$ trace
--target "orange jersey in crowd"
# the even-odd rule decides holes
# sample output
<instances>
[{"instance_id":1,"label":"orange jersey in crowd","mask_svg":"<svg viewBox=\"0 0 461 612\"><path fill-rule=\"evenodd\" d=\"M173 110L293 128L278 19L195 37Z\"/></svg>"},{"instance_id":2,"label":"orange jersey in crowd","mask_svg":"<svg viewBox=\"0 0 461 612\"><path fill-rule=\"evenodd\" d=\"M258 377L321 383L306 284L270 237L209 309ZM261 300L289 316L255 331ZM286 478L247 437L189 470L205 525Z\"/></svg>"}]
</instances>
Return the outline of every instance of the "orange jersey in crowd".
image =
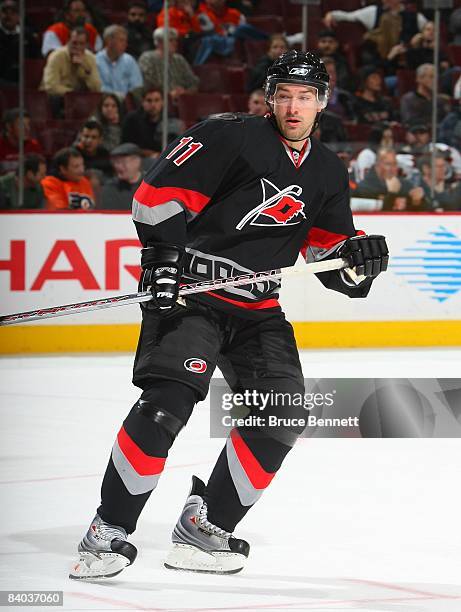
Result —
<instances>
[{"instance_id":1,"label":"orange jersey in crowd","mask_svg":"<svg viewBox=\"0 0 461 612\"><path fill-rule=\"evenodd\" d=\"M200 32L201 30L199 20L196 14L189 16L186 12L179 8L175 7L171 7L168 12L169 18L169 27L174 28L177 30L179 36L185 36L191 32ZM164 27L165 18L164 7L157 17L157 27Z\"/></svg>"},{"instance_id":2,"label":"orange jersey in crowd","mask_svg":"<svg viewBox=\"0 0 461 612\"><path fill-rule=\"evenodd\" d=\"M54 33L59 39L63 46L66 45L70 37L70 30L68 26L63 22L59 22L51 25L46 31L50 31ZM83 27L85 28L88 34L88 46L94 53L96 40L98 36L98 32L92 24L85 23Z\"/></svg>"},{"instance_id":3,"label":"orange jersey in crowd","mask_svg":"<svg viewBox=\"0 0 461 612\"><path fill-rule=\"evenodd\" d=\"M79 182L65 181L53 176L46 176L41 182L44 192L46 200L46 208L50 210L65 209L87 209L94 208L95 204L95 196L90 182L86 177L82 177Z\"/></svg>"},{"instance_id":4,"label":"orange jersey in crowd","mask_svg":"<svg viewBox=\"0 0 461 612\"><path fill-rule=\"evenodd\" d=\"M199 5L198 14L206 15L213 24L215 29L215 33L222 35L226 33L226 25L238 26L244 21L242 13L236 9L225 6L219 13L214 11L204 2Z\"/></svg>"}]
</instances>

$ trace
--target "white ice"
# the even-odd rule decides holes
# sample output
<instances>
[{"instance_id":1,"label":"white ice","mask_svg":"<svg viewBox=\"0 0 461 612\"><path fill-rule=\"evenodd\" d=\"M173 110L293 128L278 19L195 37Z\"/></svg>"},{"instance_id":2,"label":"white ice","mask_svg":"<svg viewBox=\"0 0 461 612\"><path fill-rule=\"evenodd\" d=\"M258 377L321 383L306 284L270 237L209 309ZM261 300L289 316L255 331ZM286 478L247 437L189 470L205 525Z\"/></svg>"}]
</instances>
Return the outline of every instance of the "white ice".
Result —
<instances>
[{"instance_id":1,"label":"white ice","mask_svg":"<svg viewBox=\"0 0 461 612\"><path fill-rule=\"evenodd\" d=\"M200 404L170 453L166 469L130 540L140 549L136 563L115 579L90 583L71 581L66 577L78 543L98 505L100 484L115 434L138 393L131 385L131 356L0 358L1 431L0 440L0 590L64 590L64 610L248 611L253 610L351 610L389 612L461 611L461 490L461 446L458 439L303 439L288 457L282 469L259 502L238 526L237 535L250 541L253 549L244 571L234 576L214 576L173 572L163 568L162 561L169 547L170 532L182 507L194 472L206 480L224 440L209 438L208 402ZM460 377L461 350L442 350L368 351L305 351L302 356L305 375L311 377Z\"/></svg>"}]
</instances>

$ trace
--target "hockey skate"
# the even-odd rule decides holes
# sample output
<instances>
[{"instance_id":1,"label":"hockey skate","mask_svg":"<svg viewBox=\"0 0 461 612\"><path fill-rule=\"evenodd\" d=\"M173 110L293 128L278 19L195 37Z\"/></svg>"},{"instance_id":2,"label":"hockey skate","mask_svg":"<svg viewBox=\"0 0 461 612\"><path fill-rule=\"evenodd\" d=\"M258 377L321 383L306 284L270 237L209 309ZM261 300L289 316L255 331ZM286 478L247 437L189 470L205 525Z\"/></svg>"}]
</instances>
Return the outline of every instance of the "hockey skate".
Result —
<instances>
[{"instance_id":1,"label":"hockey skate","mask_svg":"<svg viewBox=\"0 0 461 612\"><path fill-rule=\"evenodd\" d=\"M234 537L229 533L209 522L207 518L207 506L203 499L205 484L194 475L191 490L182 513L174 529L172 536L173 546L164 563L165 568L197 572L221 574L229 574L236 573L242 570L250 548L249 544L245 541Z\"/></svg>"},{"instance_id":2,"label":"hockey skate","mask_svg":"<svg viewBox=\"0 0 461 612\"><path fill-rule=\"evenodd\" d=\"M109 524L96 515L91 524L86 534L78 546L79 560L71 568L69 578L74 579L92 579L112 577L120 573L124 568L133 563L137 555L137 550L131 543L127 542L127 532L121 527Z\"/></svg>"}]
</instances>

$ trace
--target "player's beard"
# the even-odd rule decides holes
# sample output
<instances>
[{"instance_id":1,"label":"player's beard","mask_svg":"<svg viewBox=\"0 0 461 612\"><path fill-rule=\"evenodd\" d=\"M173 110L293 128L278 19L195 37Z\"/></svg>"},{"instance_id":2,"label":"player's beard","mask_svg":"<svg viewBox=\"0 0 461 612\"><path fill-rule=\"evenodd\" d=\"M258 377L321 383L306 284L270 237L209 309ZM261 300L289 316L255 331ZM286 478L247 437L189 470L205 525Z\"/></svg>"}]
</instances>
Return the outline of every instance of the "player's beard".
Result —
<instances>
[{"instance_id":1,"label":"player's beard","mask_svg":"<svg viewBox=\"0 0 461 612\"><path fill-rule=\"evenodd\" d=\"M275 118L279 131L282 135L285 138L289 141L303 141L309 137L315 123L315 116L312 121L305 121L301 120L296 117L288 117L278 118L276 115ZM299 125L291 127L286 123L287 119L291 119L299 119Z\"/></svg>"}]
</instances>

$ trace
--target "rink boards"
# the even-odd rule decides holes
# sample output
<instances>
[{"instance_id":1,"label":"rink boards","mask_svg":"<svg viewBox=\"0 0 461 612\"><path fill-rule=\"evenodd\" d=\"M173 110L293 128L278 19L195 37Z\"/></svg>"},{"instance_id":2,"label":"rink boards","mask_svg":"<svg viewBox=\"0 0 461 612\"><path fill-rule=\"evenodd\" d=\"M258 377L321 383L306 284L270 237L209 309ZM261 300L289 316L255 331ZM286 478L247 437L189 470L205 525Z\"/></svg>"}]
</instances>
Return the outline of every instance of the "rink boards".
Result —
<instances>
[{"instance_id":1,"label":"rink boards","mask_svg":"<svg viewBox=\"0 0 461 612\"><path fill-rule=\"evenodd\" d=\"M390 270L376 281L367 300L353 300L325 289L316 278L306 274L287 278L283 283L281 302L289 320L293 322L299 346L303 348L316 347L457 346L461 343L461 214L374 214L354 214L356 228L370 233L386 235L392 257ZM137 290L139 244L129 213L28 212L1 213L0 270L1 314L5 314L133 292ZM4 354L34 352L132 351L136 346L140 315L138 306L127 306L0 329L0 352ZM296 266L304 266L300 259Z\"/></svg>"}]
</instances>

